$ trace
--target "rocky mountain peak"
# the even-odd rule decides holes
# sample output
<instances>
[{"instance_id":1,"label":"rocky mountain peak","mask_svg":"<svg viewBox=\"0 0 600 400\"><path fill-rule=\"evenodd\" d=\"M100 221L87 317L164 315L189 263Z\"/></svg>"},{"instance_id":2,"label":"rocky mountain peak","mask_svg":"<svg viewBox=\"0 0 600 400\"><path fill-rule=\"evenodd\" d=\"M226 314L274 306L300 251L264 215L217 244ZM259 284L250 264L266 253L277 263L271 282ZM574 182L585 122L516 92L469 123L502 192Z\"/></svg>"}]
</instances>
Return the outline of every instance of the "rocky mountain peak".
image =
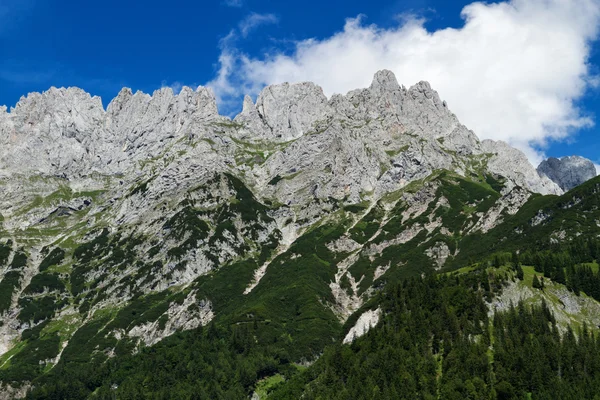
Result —
<instances>
[{"instance_id":1,"label":"rocky mountain peak","mask_svg":"<svg viewBox=\"0 0 600 400\"><path fill-rule=\"evenodd\" d=\"M374 93L380 93L388 91L397 91L401 89L395 75L392 71L383 69L375 73L374 77L369 89Z\"/></svg>"},{"instance_id":2,"label":"rocky mountain peak","mask_svg":"<svg viewBox=\"0 0 600 400\"><path fill-rule=\"evenodd\" d=\"M546 176L540 176L531 164L523 152L514 148L504 141L494 141L489 139L481 141L482 150L491 156L488 162L488 168L503 176L512 177L515 183L532 191L543 194L562 194L563 190L555 183Z\"/></svg>"},{"instance_id":3,"label":"rocky mountain peak","mask_svg":"<svg viewBox=\"0 0 600 400\"><path fill-rule=\"evenodd\" d=\"M192 113L197 113L198 118L208 120L219 116L215 94L211 88L199 86L195 91L191 87L184 86L181 90L177 97L180 107L180 111L184 111Z\"/></svg>"},{"instance_id":4,"label":"rocky mountain peak","mask_svg":"<svg viewBox=\"0 0 600 400\"><path fill-rule=\"evenodd\" d=\"M446 102L442 101L437 91L433 90L429 82L425 81L421 81L411 87L408 92L411 99L418 101L419 105L423 106L429 103L436 109L441 113L449 113Z\"/></svg>"},{"instance_id":5,"label":"rocky mountain peak","mask_svg":"<svg viewBox=\"0 0 600 400\"><path fill-rule=\"evenodd\" d=\"M244 115L249 114L255 111L256 111L255 105L252 99L249 95L245 95L244 97L241 114Z\"/></svg>"},{"instance_id":6,"label":"rocky mountain peak","mask_svg":"<svg viewBox=\"0 0 600 400\"><path fill-rule=\"evenodd\" d=\"M258 97L256 106L266 125L274 134L274 138L280 138L284 141L298 138L307 132L315 121L323 117L327 108L327 99L323 92L322 88L313 83L303 82L305 83L273 85L269 86L262 91Z\"/></svg>"},{"instance_id":7,"label":"rocky mountain peak","mask_svg":"<svg viewBox=\"0 0 600 400\"><path fill-rule=\"evenodd\" d=\"M305 82L292 84L286 83L267 86L259 93L255 106L249 96L245 97L242 111L233 121L245 125L245 129L239 134L244 137L256 139L264 139L279 142L285 142L296 139L309 132L316 121L325 118L328 112L328 101L321 87L311 82Z\"/></svg>"},{"instance_id":8,"label":"rocky mountain peak","mask_svg":"<svg viewBox=\"0 0 600 400\"><path fill-rule=\"evenodd\" d=\"M104 111L100 97L91 95L78 87L60 88L52 87L43 93L30 93L20 99L10 113L17 121L31 125L36 125L54 119L58 124L60 121L75 120L79 117L84 118L102 118Z\"/></svg>"},{"instance_id":9,"label":"rocky mountain peak","mask_svg":"<svg viewBox=\"0 0 600 400\"><path fill-rule=\"evenodd\" d=\"M362 193L384 193L401 187L414 179L420 179L435 170L448 169L464 174L471 166L471 158L487 153L493 154L486 165L493 172L510 179L519 186L542 193L558 193L563 191L546 176L540 177L521 152L501 143L482 144L472 131L463 126L428 82L419 82L408 89L400 85L392 71L382 70L375 73L370 87L327 98L320 86L309 82L271 85L264 88L254 103L250 97L245 96L242 112L232 120L219 115L214 93L210 88L199 87L195 90L184 86L178 95L170 88L161 88L151 95L125 88L112 100L105 111L100 100L77 88L53 88L43 93L33 93L22 99L10 113L0 112L0 168L4 172L65 176L70 179L84 178L92 172L109 175L135 176L148 160L159 160L176 145L177 153L169 158L185 163L179 156L191 152L190 142L205 138L208 142L231 143L231 138L252 143L252 152L261 151L239 165L241 154L250 154L249 148L192 147L207 160L216 157L241 170L253 172L246 177L262 187L277 176L291 175L285 186L267 185L266 193L287 201L291 198L298 200L295 192L302 193L307 201L314 196L359 199Z\"/></svg>"},{"instance_id":10,"label":"rocky mountain peak","mask_svg":"<svg viewBox=\"0 0 600 400\"><path fill-rule=\"evenodd\" d=\"M127 87L123 87L119 92L117 96L110 102L107 108L107 112L110 114L116 114L120 110L121 110L123 105L129 101L133 95L133 93L131 89Z\"/></svg>"},{"instance_id":11,"label":"rocky mountain peak","mask_svg":"<svg viewBox=\"0 0 600 400\"><path fill-rule=\"evenodd\" d=\"M538 166L537 170L541 176L548 177L565 191L569 190L596 176L597 172L593 162L591 160L578 156L569 156L560 158L551 157L545 160Z\"/></svg>"}]
</instances>

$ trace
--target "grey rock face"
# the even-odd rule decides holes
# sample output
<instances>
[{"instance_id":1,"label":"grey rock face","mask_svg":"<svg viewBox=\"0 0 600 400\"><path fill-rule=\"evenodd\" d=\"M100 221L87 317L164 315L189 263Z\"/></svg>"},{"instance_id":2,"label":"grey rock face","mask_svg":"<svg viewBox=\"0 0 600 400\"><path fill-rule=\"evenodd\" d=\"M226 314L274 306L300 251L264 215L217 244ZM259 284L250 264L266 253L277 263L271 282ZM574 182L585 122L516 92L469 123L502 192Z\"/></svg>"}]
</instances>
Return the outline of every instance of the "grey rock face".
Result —
<instances>
[{"instance_id":1,"label":"grey rock face","mask_svg":"<svg viewBox=\"0 0 600 400\"><path fill-rule=\"evenodd\" d=\"M597 175L596 168L591 160L578 156L567 156L559 159L552 157L544 161L538 166L537 170L541 176L548 178L557 184L562 190L567 191L581 184Z\"/></svg>"},{"instance_id":2,"label":"grey rock face","mask_svg":"<svg viewBox=\"0 0 600 400\"><path fill-rule=\"evenodd\" d=\"M91 96L79 88L60 89L52 88L43 94L35 93L21 99L11 113L1 117L0 134L0 169L15 169L51 175L56 175L70 171L81 171L81 167L89 168L88 160L94 159L96 144L104 143L102 132L104 113L100 98Z\"/></svg>"},{"instance_id":3,"label":"grey rock face","mask_svg":"<svg viewBox=\"0 0 600 400\"><path fill-rule=\"evenodd\" d=\"M210 160L209 168L219 165L219 170L228 169L237 174L241 173L264 196L273 197L282 202L307 203L313 199L346 198L350 201L359 201L369 193L376 197L398 189L416 179L422 179L436 169L447 169L464 174L486 154L492 154L486 164L489 171L507 178L530 191L544 193L561 193L561 189L546 177L540 177L521 152L499 142L481 141L458 120L427 82L421 82L407 89L399 84L391 71L383 70L376 74L370 87L335 96L328 100L319 86L309 83L271 85L262 91L255 104L246 96L243 110L233 121L218 114L214 95L210 89L200 87L195 91L186 87L176 96L169 87L156 91L152 96L124 88L104 111L100 100L77 88L57 89L24 97L10 113L0 108L0 176L31 175L63 177L72 185L95 174L122 177L126 181L157 175L144 167L151 160L176 162L184 172L188 163L204 165L204 160ZM206 140L215 145L198 147L198 140ZM253 152L255 156L241 161L240 156ZM286 178L277 184L267 185L274 179ZM261 162L247 163L253 159Z\"/></svg>"},{"instance_id":4,"label":"grey rock face","mask_svg":"<svg viewBox=\"0 0 600 400\"><path fill-rule=\"evenodd\" d=\"M223 119L218 114L214 95L210 89L200 87L196 92L186 86L177 97L170 88L158 90L152 96L139 92L134 94L128 89L123 89L104 111L100 97L92 97L79 88L53 88L41 94L33 93L21 99L10 113L0 109L0 170L18 173L62 176L71 179L89 175L94 172L101 174L123 174L139 161L158 156L170 142L192 132L203 131L199 126L209 121Z\"/></svg>"},{"instance_id":5,"label":"grey rock face","mask_svg":"<svg viewBox=\"0 0 600 400\"><path fill-rule=\"evenodd\" d=\"M313 123L323 118L327 111L327 99L320 87L310 82L305 83L272 85L265 88L259 95L255 107L248 96L244 100L243 112L235 118L235 122L248 125L250 137L257 138L261 137L276 141L286 142L298 138L311 130Z\"/></svg>"},{"instance_id":6,"label":"grey rock face","mask_svg":"<svg viewBox=\"0 0 600 400\"><path fill-rule=\"evenodd\" d=\"M123 89L104 111L100 100L77 88L55 89L25 97L9 112L0 107L0 206L7 234L51 223L55 210L71 207L72 198L90 202L86 193L100 191L104 200L94 200L85 212L108 225L119 225L151 237L161 237L158 220L169 210L176 213L178 203L216 174L230 174L242 180L260 200L286 206L262 232L264 239L277 230L286 238L294 238L306 228L331 213L341 204L371 203L443 168L464 175L485 171L506 178L506 185L520 187L529 192L562 193L562 189L547 177L539 175L523 153L501 142L479 141L475 134L463 126L427 82L421 82L408 89L399 85L391 71L379 71L369 87L327 99L319 87L310 83L273 85L264 89L255 103L248 97L244 100L244 109L233 121L218 114L214 94L207 88L184 88L177 96L168 88L149 94ZM173 274L182 282L188 282L213 267L201 254L191 253L185 257L194 268ZM234 246L223 246L219 256L224 260L237 256ZM26 206L41 197L50 199L32 207ZM229 242L237 243L239 238L233 236ZM160 288L171 283L160 281Z\"/></svg>"},{"instance_id":7,"label":"grey rock face","mask_svg":"<svg viewBox=\"0 0 600 400\"><path fill-rule=\"evenodd\" d=\"M554 182L546 176L540 176L522 152L501 141L483 140L481 144L483 151L491 156L488 162L488 167L493 171L503 176L508 177L516 184L533 192L544 194L562 194L563 190Z\"/></svg>"}]
</instances>

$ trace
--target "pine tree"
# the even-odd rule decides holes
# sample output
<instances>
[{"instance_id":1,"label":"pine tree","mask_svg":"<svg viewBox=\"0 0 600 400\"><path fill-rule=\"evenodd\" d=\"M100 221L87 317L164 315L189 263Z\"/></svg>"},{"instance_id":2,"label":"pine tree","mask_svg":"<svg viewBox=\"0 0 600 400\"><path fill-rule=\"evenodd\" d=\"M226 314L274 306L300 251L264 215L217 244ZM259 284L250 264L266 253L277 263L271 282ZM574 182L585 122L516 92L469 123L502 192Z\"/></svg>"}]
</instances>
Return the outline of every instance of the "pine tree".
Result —
<instances>
[{"instance_id":1,"label":"pine tree","mask_svg":"<svg viewBox=\"0 0 600 400\"><path fill-rule=\"evenodd\" d=\"M493 262L493 266L497 268L501 267L500 257L499 259L498 255L495 255L494 258Z\"/></svg>"},{"instance_id":2,"label":"pine tree","mask_svg":"<svg viewBox=\"0 0 600 400\"><path fill-rule=\"evenodd\" d=\"M514 268L517 269L517 268L520 267L521 262L520 264L519 254L515 251L512 252L511 261L512 263Z\"/></svg>"},{"instance_id":3,"label":"pine tree","mask_svg":"<svg viewBox=\"0 0 600 400\"><path fill-rule=\"evenodd\" d=\"M520 264L516 264L516 269L517 277L519 280L523 280L524 276L524 272Z\"/></svg>"},{"instance_id":4,"label":"pine tree","mask_svg":"<svg viewBox=\"0 0 600 400\"><path fill-rule=\"evenodd\" d=\"M537 289L541 289L542 287L538 278L537 275L534 275L532 283L532 287Z\"/></svg>"},{"instance_id":5,"label":"pine tree","mask_svg":"<svg viewBox=\"0 0 600 400\"><path fill-rule=\"evenodd\" d=\"M562 284L566 284L566 279L564 269L562 266L559 266L556 270L554 276L555 281Z\"/></svg>"}]
</instances>

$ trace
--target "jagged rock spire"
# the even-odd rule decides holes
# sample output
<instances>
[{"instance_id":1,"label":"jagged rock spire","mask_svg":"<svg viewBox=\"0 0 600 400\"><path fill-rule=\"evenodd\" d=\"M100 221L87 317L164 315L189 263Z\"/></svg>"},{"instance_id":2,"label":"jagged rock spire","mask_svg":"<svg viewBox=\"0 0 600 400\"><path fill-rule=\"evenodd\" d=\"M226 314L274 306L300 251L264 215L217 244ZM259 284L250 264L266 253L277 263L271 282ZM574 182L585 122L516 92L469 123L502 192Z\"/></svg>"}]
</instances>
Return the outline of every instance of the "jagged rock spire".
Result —
<instances>
[{"instance_id":1,"label":"jagged rock spire","mask_svg":"<svg viewBox=\"0 0 600 400\"><path fill-rule=\"evenodd\" d=\"M375 73L374 77L370 86L370 90L374 93L379 94L383 92L396 91L400 90L401 88L397 81L396 77L392 71L385 69L379 71Z\"/></svg>"}]
</instances>

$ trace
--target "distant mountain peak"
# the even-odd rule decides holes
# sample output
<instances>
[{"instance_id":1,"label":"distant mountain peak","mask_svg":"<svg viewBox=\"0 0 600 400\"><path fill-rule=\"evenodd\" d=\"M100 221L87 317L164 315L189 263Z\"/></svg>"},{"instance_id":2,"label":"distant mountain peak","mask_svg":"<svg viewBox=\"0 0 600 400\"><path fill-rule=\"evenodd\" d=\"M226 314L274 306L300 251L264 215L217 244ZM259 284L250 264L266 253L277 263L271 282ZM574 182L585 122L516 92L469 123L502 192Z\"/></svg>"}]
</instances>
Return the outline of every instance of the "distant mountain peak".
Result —
<instances>
[{"instance_id":1,"label":"distant mountain peak","mask_svg":"<svg viewBox=\"0 0 600 400\"><path fill-rule=\"evenodd\" d=\"M580 156L573 155L559 158L551 157L541 162L537 169L541 176L546 176L558 185L562 190L567 191L595 177L597 173L594 163L590 160Z\"/></svg>"}]
</instances>

